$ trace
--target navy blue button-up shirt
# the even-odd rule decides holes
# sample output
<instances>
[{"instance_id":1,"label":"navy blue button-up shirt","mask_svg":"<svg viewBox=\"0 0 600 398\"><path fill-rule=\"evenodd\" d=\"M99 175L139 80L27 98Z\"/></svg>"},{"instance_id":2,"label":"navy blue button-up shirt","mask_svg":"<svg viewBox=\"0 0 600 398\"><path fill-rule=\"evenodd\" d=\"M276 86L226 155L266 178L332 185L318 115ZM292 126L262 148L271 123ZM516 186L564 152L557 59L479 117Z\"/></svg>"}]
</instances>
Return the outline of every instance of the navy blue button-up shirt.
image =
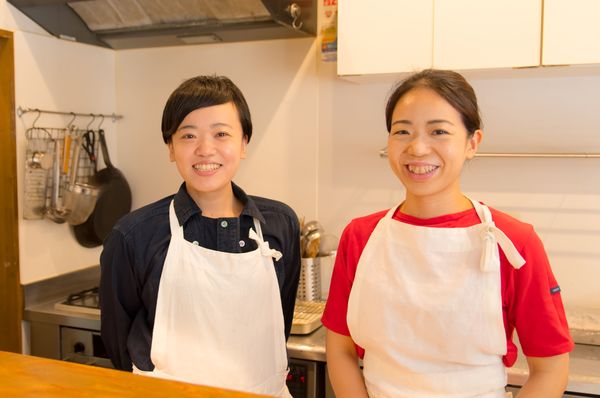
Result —
<instances>
[{"instance_id":1,"label":"navy blue button-up shirt","mask_svg":"<svg viewBox=\"0 0 600 398\"><path fill-rule=\"evenodd\" d=\"M269 199L246 195L242 189L232 183L233 193L244 205L241 216L232 218L204 218L200 209L187 192L184 183L177 193L134 211L121 219L106 239L100 260L101 268L100 296L101 314L101 335L108 354L117 369L132 370L132 361L140 370L151 370L155 367L149 359L159 283L171 236L169 221L169 205L173 199L176 214L180 225L184 227L184 239L209 249L232 253L248 252L257 249L256 242L248 237L249 229L254 227L254 217L260 222L264 240L268 242L271 248L281 252L284 256L274 264L280 290L286 340L290 332L300 271L299 224L295 213L288 205Z\"/></svg>"}]
</instances>

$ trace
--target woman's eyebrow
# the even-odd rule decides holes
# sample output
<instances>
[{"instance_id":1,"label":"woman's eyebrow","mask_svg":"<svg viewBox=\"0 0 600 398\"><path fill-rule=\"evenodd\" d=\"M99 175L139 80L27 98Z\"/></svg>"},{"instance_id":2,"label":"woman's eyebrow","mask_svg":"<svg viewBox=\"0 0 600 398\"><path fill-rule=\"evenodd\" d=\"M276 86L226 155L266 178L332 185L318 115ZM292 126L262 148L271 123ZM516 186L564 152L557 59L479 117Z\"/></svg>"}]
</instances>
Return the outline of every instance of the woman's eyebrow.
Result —
<instances>
[{"instance_id":1,"label":"woman's eyebrow","mask_svg":"<svg viewBox=\"0 0 600 398\"><path fill-rule=\"evenodd\" d=\"M222 122L218 122L210 125L211 128L220 127L227 127L231 128L232 126L226 123Z\"/></svg>"},{"instance_id":2,"label":"woman's eyebrow","mask_svg":"<svg viewBox=\"0 0 600 398\"><path fill-rule=\"evenodd\" d=\"M448 120L444 119L435 119L428 121L427 124L431 124L446 123L451 125L455 125L453 123Z\"/></svg>"},{"instance_id":3,"label":"woman's eyebrow","mask_svg":"<svg viewBox=\"0 0 600 398\"><path fill-rule=\"evenodd\" d=\"M451 125L455 125L453 123L448 120L444 119L435 119L427 121L427 124L433 124L446 123ZM413 124L410 120L402 119L401 120L397 120L392 122L392 125L401 124L411 125Z\"/></svg>"},{"instance_id":4,"label":"woman's eyebrow","mask_svg":"<svg viewBox=\"0 0 600 398\"><path fill-rule=\"evenodd\" d=\"M183 125L180 125L177 130L179 130L191 128L195 128L196 126L193 124L187 124Z\"/></svg>"},{"instance_id":5,"label":"woman's eyebrow","mask_svg":"<svg viewBox=\"0 0 600 398\"><path fill-rule=\"evenodd\" d=\"M402 120L397 120L392 122L392 126L398 124L403 124L412 125L412 122L410 120L400 119Z\"/></svg>"}]
</instances>

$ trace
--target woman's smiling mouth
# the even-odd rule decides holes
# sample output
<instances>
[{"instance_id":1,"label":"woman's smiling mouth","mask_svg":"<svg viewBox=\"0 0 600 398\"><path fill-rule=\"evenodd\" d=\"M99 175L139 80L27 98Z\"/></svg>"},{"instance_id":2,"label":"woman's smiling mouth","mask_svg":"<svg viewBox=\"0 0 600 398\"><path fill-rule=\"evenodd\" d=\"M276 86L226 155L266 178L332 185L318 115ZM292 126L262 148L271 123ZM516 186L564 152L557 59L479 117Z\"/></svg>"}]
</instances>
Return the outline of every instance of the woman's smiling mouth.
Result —
<instances>
[{"instance_id":1,"label":"woman's smiling mouth","mask_svg":"<svg viewBox=\"0 0 600 398\"><path fill-rule=\"evenodd\" d=\"M406 164L406 169L412 174L420 175L424 175L431 174L431 173L439 168L439 166L433 165L414 165L408 164L407 166Z\"/></svg>"},{"instance_id":2,"label":"woman's smiling mouth","mask_svg":"<svg viewBox=\"0 0 600 398\"><path fill-rule=\"evenodd\" d=\"M208 172L216 170L222 166L221 164L215 163L204 163L200 164L196 164L192 167L196 170L203 172Z\"/></svg>"}]
</instances>

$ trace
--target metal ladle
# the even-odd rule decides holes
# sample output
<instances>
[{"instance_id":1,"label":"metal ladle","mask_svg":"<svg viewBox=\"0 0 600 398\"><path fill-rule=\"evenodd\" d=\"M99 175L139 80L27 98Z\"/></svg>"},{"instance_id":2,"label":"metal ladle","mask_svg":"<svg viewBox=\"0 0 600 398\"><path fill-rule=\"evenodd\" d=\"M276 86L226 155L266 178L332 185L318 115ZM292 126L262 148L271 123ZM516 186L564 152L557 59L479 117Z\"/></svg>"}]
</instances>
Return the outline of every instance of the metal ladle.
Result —
<instances>
[{"instance_id":1,"label":"metal ladle","mask_svg":"<svg viewBox=\"0 0 600 398\"><path fill-rule=\"evenodd\" d=\"M317 230L321 231L322 230L322 226L321 225L318 221L314 220L307 222L303 227L301 231L301 236L305 238L306 239L311 232Z\"/></svg>"},{"instance_id":2,"label":"metal ladle","mask_svg":"<svg viewBox=\"0 0 600 398\"><path fill-rule=\"evenodd\" d=\"M303 257L308 258L314 258L318 256L320 243L321 233L319 229L315 229L308 233L305 239L305 245L303 249L303 253L304 253Z\"/></svg>"},{"instance_id":3,"label":"metal ladle","mask_svg":"<svg viewBox=\"0 0 600 398\"><path fill-rule=\"evenodd\" d=\"M69 214L69 210L59 206L60 173L61 164L60 159L61 152L58 138L54 140L53 178L52 191L50 207L46 209L45 217L57 223L64 223Z\"/></svg>"}]
</instances>

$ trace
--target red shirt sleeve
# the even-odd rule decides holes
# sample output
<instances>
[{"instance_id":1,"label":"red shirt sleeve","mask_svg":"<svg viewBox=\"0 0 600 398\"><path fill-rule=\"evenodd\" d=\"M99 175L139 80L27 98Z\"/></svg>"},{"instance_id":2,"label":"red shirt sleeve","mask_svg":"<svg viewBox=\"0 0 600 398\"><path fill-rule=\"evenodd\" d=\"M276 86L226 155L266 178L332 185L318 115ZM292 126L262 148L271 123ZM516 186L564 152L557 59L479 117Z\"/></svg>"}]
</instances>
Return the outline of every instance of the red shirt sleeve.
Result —
<instances>
[{"instance_id":1,"label":"red shirt sleeve","mask_svg":"<svg viewBox=\"0 0 600 398\"><path fill-rule=\"evenodd\" d=\"M521 347L525 356L540 357L545 357L557 355L569 352L573 349L574 344L570 335L560 292L560 288L553 274L543 243L530 225L519 222L520 226L513 221L506 225L503 219L507 215L499 215L497 223L498 227L503 230L515 245L525 260L525 264L519 269L514 269L502 254L501 258L502 262L503 306L508 346L508 351L504 359L505 366L512 366L516 360L517 350L512 340L512 332L516 329Z\"/></svg>"}]
</instances>

